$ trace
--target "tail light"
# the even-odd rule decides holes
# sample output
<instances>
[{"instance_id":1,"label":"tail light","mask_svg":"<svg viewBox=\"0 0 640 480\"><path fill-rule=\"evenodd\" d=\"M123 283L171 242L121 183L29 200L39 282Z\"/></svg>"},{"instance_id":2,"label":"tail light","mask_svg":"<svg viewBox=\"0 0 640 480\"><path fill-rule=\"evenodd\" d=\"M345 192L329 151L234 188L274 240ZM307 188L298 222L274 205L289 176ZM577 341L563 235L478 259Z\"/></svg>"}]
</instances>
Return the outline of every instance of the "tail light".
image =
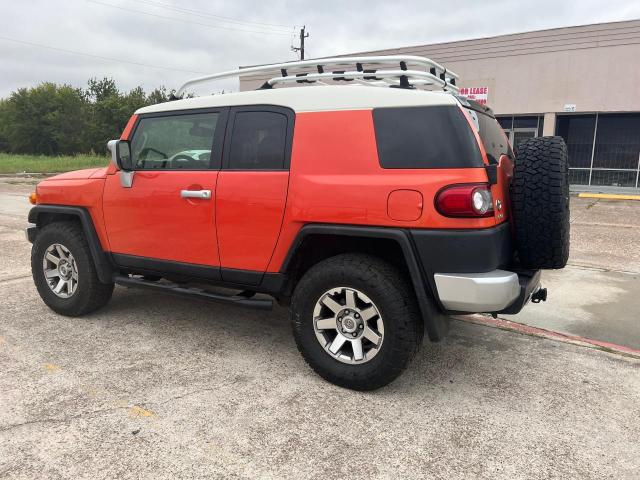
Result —
<instances>
[{"instance_id":1,"label":"tail light","mask_svg":"<svg viewBox=\"0 0 640 480\"><path fill-rule=\"evenodd\" d=\"M455 185L443 188L436 196L435 205L438 212L447 217L488 217L493 216L493 201L489 185L484 184L467 184L463 185Z\"/></svg>"}]
</instances>

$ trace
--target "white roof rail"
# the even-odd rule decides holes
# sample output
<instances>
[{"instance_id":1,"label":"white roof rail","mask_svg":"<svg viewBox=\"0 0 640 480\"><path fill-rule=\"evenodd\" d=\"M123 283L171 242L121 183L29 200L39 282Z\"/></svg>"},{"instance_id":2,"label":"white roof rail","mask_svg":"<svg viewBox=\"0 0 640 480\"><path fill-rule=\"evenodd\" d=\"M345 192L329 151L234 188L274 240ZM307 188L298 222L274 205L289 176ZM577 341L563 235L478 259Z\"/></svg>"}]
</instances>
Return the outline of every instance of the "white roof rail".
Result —
<instances>
[{"instance_id":1,"label":"white roof rail","mask_svg":"<svg viewBox=\"0 0 640 480\"><path fill-rule=\"evenodd\" d=\"M399 86L408 88L418 85L434 85L440 88L457 93L459 89L456 84L459 76L441 65L425 57L406 55L392 55L388 56L365 56L343 57L297 61L244 68L204 76L189 80L180 87L176 93L176 97L181 97L187 88L225 78L239 77L276 70L280 70L281 74L266 81L261 88L271 88L277 84L304 83L324 83L323 80L348 81L377 86ZM324 70L328 67L350 67L343 70ZM306 68L315 68L316 72L299 71Z\"/></svg>"}]
</instances>

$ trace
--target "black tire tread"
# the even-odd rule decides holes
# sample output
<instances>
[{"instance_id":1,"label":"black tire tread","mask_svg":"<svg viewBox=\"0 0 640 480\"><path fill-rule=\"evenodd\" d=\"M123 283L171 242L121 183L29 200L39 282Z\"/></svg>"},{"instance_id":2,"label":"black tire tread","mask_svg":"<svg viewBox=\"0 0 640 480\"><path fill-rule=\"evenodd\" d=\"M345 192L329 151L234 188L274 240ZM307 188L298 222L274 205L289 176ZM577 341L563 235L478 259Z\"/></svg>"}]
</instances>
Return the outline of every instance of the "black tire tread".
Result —
<instances>
[{"instance_id":1,"label":"black tire tread","mask_svg":"<svg viewBox=\"0 0 640 480\"><path fill-rule=\"evenodd\" d=\"M515 230L516 246L520 263L524 268L539 269L562 269L568 261L570 233L568 168L567 147L562 137L552 137L536 137L522 141L517 147L513 178L510 189L511 205Z\"/></svg>"},{"instance_id":2,"label":"black tire tread","mask_svg":"<svg viewBox=\"0 0 640 480\"><path fill-rule=\"evenodd\" d=\"M55 222L44 226L38 234L34 243L31 254L31 263L34 282L43 301L53 310L63 315L75 317L87 314L104 306L111 298L114 287L114 283L104 284L98 279L97 272L91 255L89 246L81 227L78 223L71 221L67 222ZM47 248L50 241L42 240L51 237L59 239L61 243L69 248L74 256L79 270L80 281L77 292L69 299L61 299L55 296L46 283L42 274L42 250Z\"/></svg>"}]
</instances>

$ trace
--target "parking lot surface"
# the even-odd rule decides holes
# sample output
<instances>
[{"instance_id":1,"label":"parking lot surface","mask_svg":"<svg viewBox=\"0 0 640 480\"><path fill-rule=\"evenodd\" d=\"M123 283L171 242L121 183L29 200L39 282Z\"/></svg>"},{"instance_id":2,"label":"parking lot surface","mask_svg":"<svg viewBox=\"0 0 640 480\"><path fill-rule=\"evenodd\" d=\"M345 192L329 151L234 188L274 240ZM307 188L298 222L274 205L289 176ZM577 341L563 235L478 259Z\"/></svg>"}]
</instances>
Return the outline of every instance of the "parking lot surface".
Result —
<instances>
[{"instance_id":1,"label":"parking lot surface","mask_svg":"<svg viewBox=\"0 0 640 480\"><path fill-rule=\"evenodd\" d=\"M19 186L0 186L0 390L0 478L412 478L638 478L640 463L640 359L452 320L450 337L438 344L426 343L409 370L390 386L371 393L352 392L332 385L317 377L305 364L294 346L286 310L279 308L265 313L117 287L109 306L84 318L66 318L53 313L40 301L29 275L29 248L22 233L28 204L3 208L7 196L25 197ZM611 330L601 324L611 320L626 337L639 336L631 320L640 298L614 289L637 291L640 262L628 243L625 251L605 251L607 229L612 243L626 241L639 243L640 202L625 202L625 226L598 226L622 220L601 210L599 206L575 200L571 268L544 276L547 283L566 289L543 306L527 306L527 322L570 330L586 325L581 334L611 338ZM610 283L598 299L580 297L580 291L603 282ZM583 241L582 231L593 233L593 241Z\"/></svg>"}]
</instances>

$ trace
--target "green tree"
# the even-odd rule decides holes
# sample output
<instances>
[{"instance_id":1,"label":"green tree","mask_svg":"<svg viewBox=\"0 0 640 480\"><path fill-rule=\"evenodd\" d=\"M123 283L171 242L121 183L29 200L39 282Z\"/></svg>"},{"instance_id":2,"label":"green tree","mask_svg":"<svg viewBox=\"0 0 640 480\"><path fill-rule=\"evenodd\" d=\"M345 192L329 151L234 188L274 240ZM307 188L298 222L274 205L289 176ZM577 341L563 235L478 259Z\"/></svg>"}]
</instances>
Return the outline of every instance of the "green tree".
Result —
<instances>
[{"instance_id":1,"label":"green tree","mask_svg":"<svg viewBox=\"0 0 640 480\"><path fill-rule=\"evenodd\" d=\"M44 83L31 89L22 88L12 94L3 104L0 130L8 145L8 150L17 153L39 153L51 155L76 153L83 150L83 132L86 125L86 102L82 91L67 85L59 86L53 83Z\"/></svg>"},{"instance_id":2,"label":"green tree","mask_svg":"<svg viewBox=\"0 0 640 480\"><path fill-rule=\"evenodd\" d=\"M10 146L6 131L6 126L9 122L7 100L0 99L0 152L6 152L10 151Z\"/></svg>"},{"instance_id":3,"label":"green tree","mask_svg":"<svg viewBox=\"0 0 640 480\"><path fill-rule=\"evenodd\" d=\"M54 155L96 152L101 153L105 151L107 141L119 137L130 117L136 110L144 106L168 101L173 91L167 92L166 88L162 86L153 90L148 96L140 86L127 92L121 92L112 78L93 78L88 81L87 89L79 89L66 85L59 85L47 82L32 88L21 88L14 92L6 99L0 99L0 151Z\"/></svg>"},{"instance_id":4,"label":"green tree","mask_svg":"<svg viewBox=\"0 0 640 480\"><path fill-rule=\"evenodd\" d=\"M175 94L175 89L168 91L165 86L160 86L149 93L147 97L147 104L150 105L163 103L171 100L171 96ZM193 95L189 95L189 97Z\"/></svg>"}]
</instances>

